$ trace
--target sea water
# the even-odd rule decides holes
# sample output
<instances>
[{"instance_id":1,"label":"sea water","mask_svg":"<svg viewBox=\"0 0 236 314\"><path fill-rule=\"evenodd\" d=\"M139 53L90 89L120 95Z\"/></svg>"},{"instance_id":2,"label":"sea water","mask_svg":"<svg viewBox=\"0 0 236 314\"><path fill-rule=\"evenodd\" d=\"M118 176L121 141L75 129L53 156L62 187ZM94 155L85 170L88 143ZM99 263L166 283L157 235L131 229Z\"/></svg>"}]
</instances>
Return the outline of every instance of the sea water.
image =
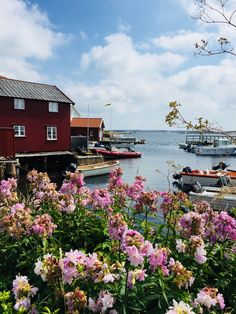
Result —
<instances>
[{"instance_id":1,"label":"sea water","mask_svg":"<svg viewBox=\"0 0 236 314\"><path fill-rule=\"evenodd\" d=\"M193 153L187 152L179 148L179 143L185 143L186 132L176 131L138 131L133 131L130 136L146 140L146 144L138 144L134 146L135 150L142 152L142 157L140 158L120 159L120 167L124 170L123 181L131 185L134 182L135 176L139 175L146 178L145 186L147 190L152 190L165 191L172 188L172 184L173 180L172 175L174 171L170 164L174 164L180 171L184 167L188 166L192 169L201 169L205 170L210 169L220 161L224 161L229 164L231 169L236 169L236 156L198 156ZM88 186L92 188L96 186L101 187L106 187L108 176L100 176L100 177L86 178L85 181Z\"/></svg>"}]
</instances>

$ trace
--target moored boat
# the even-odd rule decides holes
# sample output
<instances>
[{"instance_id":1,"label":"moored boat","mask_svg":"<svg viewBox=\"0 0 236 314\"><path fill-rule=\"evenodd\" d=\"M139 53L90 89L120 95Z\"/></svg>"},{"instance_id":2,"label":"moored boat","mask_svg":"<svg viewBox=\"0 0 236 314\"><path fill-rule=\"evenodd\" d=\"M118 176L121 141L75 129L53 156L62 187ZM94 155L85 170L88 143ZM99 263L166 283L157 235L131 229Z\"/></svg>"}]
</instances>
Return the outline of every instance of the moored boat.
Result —
<instances>
[{"instance_id":1,"label":"moored boat","mask_svg":"<svg viewBox=\"0 0 236 314\"><path fill-rule=\"evenodd\" d=\"M106 161L98 163L92 164L87 165L77 166L76 171L78 171L86 177L89 177L103 175L108 174L113 170L119 165L119 161L115 160L111 161Z\"/></svg>"},{"instance_id":2,"label":"moored boat","mask_svg":"<svg viewBox=\"0 0 236 314\"><path fill-rule=\"evenodd\" d=\"M94 153L102 155L105 159L113 159L130 158L137 158L141 157L141 153L140 152L136 152L134 151L113 149L109 150L105 149L95 148L91 150Z\"/></svg>"},{"instance_id":3,"label":"moored boat","mask_svg":"<svg viewBox=\"0 0 236 314\"><path fill-rule=\"evenodd\" d=\"M200 201L206 201L210 204L212 209L219 211L229 211L234 208L236 208L236 195L234 191L225 191L224 188L222 189L214 187L203 187L203 191L201 193L191 192L189 194L189 199L194 203L196 203Z\"/></svg>"},{"instance_id":4,"label":"moored boat","mask_svg":"<svg viewBox=\"0 0 236 314\"><path fill-rule=\"evenodd\" d=\"M180 173L173 175L173 178L180 181L182 185L191 185L195 183L196 182L200 183L203 186L218 186L218 187L227 185L236 186L236 171L232 170L196 170L198 169L192 170L188 167L186 167Z\"/></svg>"},{"instance_id":5,"label":"moored boat","mask_svg":"<svg viewBox=\"0 0 236 314\"><path fill-rule=\"evenodd\" d=\"M236 145L231 143L229 139L221 138L219 138L214 140L213 145L209 146L196 146L194 151L197 155L208 156L227 156L231 155L236 154Z\"/></svg>"}]
</instances>

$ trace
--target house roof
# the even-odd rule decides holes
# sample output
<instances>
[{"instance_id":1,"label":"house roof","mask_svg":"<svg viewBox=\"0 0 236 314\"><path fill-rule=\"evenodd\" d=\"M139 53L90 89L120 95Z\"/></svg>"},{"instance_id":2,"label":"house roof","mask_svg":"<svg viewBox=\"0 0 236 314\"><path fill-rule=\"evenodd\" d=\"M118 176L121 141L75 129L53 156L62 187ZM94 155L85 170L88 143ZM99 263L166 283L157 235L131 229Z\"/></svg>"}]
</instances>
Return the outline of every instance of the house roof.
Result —
<instances>
[{"instance_id":1,"label":"house roof","mask_svg":"<svg viewBox=\"0 0 236 314\"><path fill-rule=\"evenodd\" d=\"M7 97L21 98L28 99L32 99L50 101L61 102L73 104L75 103L65 95L60 89L53 85L44 84L18 80L10 79L0 76L0 96Z\"/></svg>"},{"instance_id":2,"label":"house roof","mask_svg":"<svg viewBox=\"0 0 236 314\"><path fill-rule=\"evenodd\" d=\"M86 127L95 128L101 128L103 126L104 128L104 123L102 118L83 118L79 117L81 118L73 118L71 122L71 127L75 127L88 128Z\"/></svg>"}]
</instances>

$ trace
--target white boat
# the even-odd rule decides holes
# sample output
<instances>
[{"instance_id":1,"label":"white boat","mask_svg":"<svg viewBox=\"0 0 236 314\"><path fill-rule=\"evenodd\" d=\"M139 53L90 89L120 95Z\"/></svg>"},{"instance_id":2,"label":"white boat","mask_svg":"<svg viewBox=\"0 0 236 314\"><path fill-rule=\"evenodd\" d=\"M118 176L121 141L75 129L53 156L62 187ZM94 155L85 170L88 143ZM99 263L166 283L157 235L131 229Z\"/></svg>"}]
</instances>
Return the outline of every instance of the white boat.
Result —
<instances>
[{"instance_id":1,"label":"white boat","mask_svg":"<svg viewBox=\"0 0 236 314\"><path fill-rule=\"evenodd\" d=\"M214 140L213 145L209 146L196 146L194 152L198 155L209 156L213 155L216 156L218 155L223 156L221 155L227 156L231 155L236 154L236 146L235 144L231 144L231 142L229 139L223 138L219 138Z\"/></svg>"},{"instance_id":2,"label":"white boat","mask_svg":"<svg viewBox=\"0 0 236 314\"><path fill-rule=\"evenodd\" d=\"M197 182L202 186L216 186L220 187L225 185L236 186L236 170L224 170L226 169L228 165L227 165L223 166L224 162L223 164L221 161L218 166L214 167L217 170L202 170L196 169L192 170L191 168L187 167L183 168L183 170L179 173L174 174L173 177L178 182L180 186L192 185ZM219 168L220 165L224 167L223 168Z\"/></svg>"},{"instance_id":3,"label":"white boat","mask_svg":"<svg viewBox=\"0 0 236 314\"><path fill-rule=\"evenodd\" d=\"M222 211L231 211L232 208L236 208L236 194L229 191L225 191L225 188L219 189L221 188L209 187L203 187L204 191L200 193L190 192L189 195L189 199L194 203L201 201L207 201L211 206L213 210Z\"/></svg>"},{"instance_id":4,"label":"white boat","mask_svg":"<svg viewBox=\"0 0 236 314\"><path fill-rule=\"evenodd\" d=\"M113 170L119 165L119 161L115 160L110 160L112 161L108 161L97 163L85 165L77 166L76 170L80 172L80 173L84 175L84 177L89 177L103 175L108 174Z\"/></svg>"}]
</instances>

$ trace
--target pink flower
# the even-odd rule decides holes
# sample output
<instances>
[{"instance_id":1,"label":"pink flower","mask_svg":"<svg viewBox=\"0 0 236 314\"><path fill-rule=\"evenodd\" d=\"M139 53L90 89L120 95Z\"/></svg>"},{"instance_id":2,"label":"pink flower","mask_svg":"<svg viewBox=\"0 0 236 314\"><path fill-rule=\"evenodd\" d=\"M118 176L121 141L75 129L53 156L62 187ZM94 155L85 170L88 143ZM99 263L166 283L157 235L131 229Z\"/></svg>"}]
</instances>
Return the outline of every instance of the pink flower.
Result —
<instances>
[{"instance_id":1,"label":"pink flower","mask_svg":"<svg viewBox=\"0 0 236 314\"><path fill-rule=\"evenodd\" d=\"M71 284L73 280L73 279L78 278L80 274L79 272L79 268L82 269L86 262L86 256L83 252L76 250L75 251L71 250L72 251L65 253L65 256L67 256L59 261L59 265L62 271L63 281L66 283Z\"/></svg>"},{"instance_id":2,"label":"pink flower","mask_svg":"<svg viewBox=\"0 0 236 314\"><path fill-rule=\"evenodd\" d=\"M151 255L152 254L154 250L153 246L151 242L147 240L145 240L144 243L141 244L139 250L140 254L143 256L147 256L147 257Z\"/></svg>"},{"instance_id":3,"label":"pink flower","mask_svg":"<svg viewBox=\"0 0 236 314\"><path fill-rule=\"evenodd\" d=\"M93 312L105 313L107 310L112 308L115 302L115 300L113 296L107 291L100 291L97 301L94 301L90 296L89 301L88 308Z\"/></svg>"},{"instance_id":4,"label":"pink flower","mask_svg":"<svg viewBox=\"0 0 236 314\"><path fill-rule=\"evenodd\" d=\"M169 255L169 250L166 248L159 248L161 249L156 248L151 254L148 259L149 262L152 270L154 271L159 267L164 270L164 274L168 273L166 268L168 253Z\"/></svg>"},{"instance_id":5,"label":"pink flower","mask_svg":"<svg viewBox=\"0 0 236 314\"><path fill-rule=\"evenodd\" d=\"M16 276L16 278L13 282L13 288L12 290L14 294L16 301L16 303L14 307L17 310L27 310L30 308L31 302L30 297L32 297L37 293L38 289L39 288L33 287L29 284L27 276Z\"/></svg>"},{"instance_id":6,"label":"pink flower","mask_svg":"<svg viewBox=\"0 0 236 314\"><path fill-rule=\"evenodd\" d=\"M140 176L136 176L134 184L128 188L127 194L131 199L136 200L140 197L142 192L144 192L144 181L146 181L146 179Z\"/></svg>"},{"instance_id":7,"label":"pink flower","mask_svg":"<svg viewBox=\"0 0 236 314\"><path fill-rule=\"evenodd\" d=\"M131 246L134 245L138 248L144 243L144 239L142 235L138 231L130 229L124 233L122 243L122 247L124 250L127 246Z\"/></svg>"},{"instance_id":8,"label":"pink flower","mask_svg":"<svg viewBox=\"0 0 236 314\"><path fill-rule=\"evenodd\" d=\"M33 222L32 226L32 230L34 234L36 234L40 235L44 237L49 236L51 236L57 225L53 224L51 216L48 214L42 214L44 215L39 216L41 215L36 216L36 217Z\"/></svg>"},{"instance_id":9,"label":"pink flower","mask_svg":"<svg viewBox=\"0 0 236 314\"><path fill-rule=\"evenodd\" d=\"M107 189L101 189L95 188L91 195L93 202L93 206L96 208L107 208L112 204L112 200L110 195Z\"/></svg>"},{"instance_id":10,"label":"pink flower","mask_svg":"<svg viewBox=\"0 0 236 314\"><path fill-rule=\"evenodd\" d=\"M186 245L185 244L181 239L177 239L176 242L176 248L179 253L185 253L186 249Z\"/></svg>"},{"instance_id":11,"label":"pink flower","mask_svg":"<svg viewBox=\"0 0 236 314\"><path fill-rule=\"evenodd\" d=\"M221 211L216 217L215 216L213 220L212 224L213 223L217 238L223 241L226 239L229 239L233 241L236 241L236 219L235 219L228 214L227 212Z\"/></svg>"},{"instance_id":12,"label":"pink flower","mask_svg":"<svg viewBox=\"0 0 236 314\"><path fill-rule=\"evenodd\" d=\"M108 190L112 190L123 185L122 174L123 176L123 170L119 167L117 168L109 174L108 186Z\"/></svg>"},{"instance_id":13,"label":"pink flower","mask_svg":"<svg viewBox=\"0 0 236 314\"><path fill-rule=\"evenodd\" d=\"M225 308L225 304L224 299L222 294L218 293L216 297L217 303L218 303L221 310L223 310Z\"/></svg>"},{"instance_id":14,"label":"pink flower","mask_svg":"<svg viewBox=\"0 0 236 314\"><path fill-rule=\"evenodd\" d=\"M206 254L207 253L205 249L204 250L204 246L200 246L196 248L196 251L194 255L195 258L198 263L201 264L205 263L207 259Z\"/></svg>"},{"instance_id":15,"label":"pink flower","mask_svg":"<svg viewBox=\"0 0 236 314\"><path fill-rule=\"evenodd\" d=\"M128 260L129 260L131 265L135 266L142 265L144 261L144 259L140 253L139 252L136 246L132 245L134 246L130 246L126 247L125 252L128 256Z\"/></svg>"},{"instance_id":16,"label":"pink flower","mask_svg":"<svg viewBox=\"0 0 236 314\"><path fill-rule=\"evenodd\" d=\"M118 214L112 215L110 216L108 222L108 230L109 234L113 240L121 240L123 236L123 234L128 230L127 225L123 218L123 217L121 214L117 213Z\"/></svg>"},{"instance_id":17,"label":"pink flower","mask_svg":"<svg viewBox=\"0 0 236 314\"><path fill-rule=\"evenodd\" d=\"M140 269L136 269L133 271L129 271L128 274L128 288L131 289L132 289L132 288L135 284L136 280L139 281L144 281L147 276L146 271L147 270Z\"/></svg>"},{"instance_id":18,"label":"pink flower","mask_svg":"<svg viewBox=\"0 0 236 314\"><path fill-rule=\"evenodd\" d=\"M225 305L223 295L219 293L217 288L212 288L204 287L197 295L197 299L196 297L195 302L208 308L209 309L217 304L218 304L221 310L224 309Z\"/></svg>"},{"instance_id":19,"label":"pink flower","mask_svg":"<svg viewBox=\"0 0 236 314\"><path fill-rule=\"evenodd\" d=\"M199 214L194 212L190 212L188 213L183 215L180 220L179 223L179 228L182 235L189 238L190 237L193 235L198 235L203 236L205 233L205 221L201 214Z\"/></svg>"},{"instance_id":20,"label":"pink flower","mask_svg":"<svg viewBox=\"0 0 236 314\"><path fill-rule=\"evenodd\" d=\"M67 178L63 181L63 183L59 192L62 193L69 193L73 194L78 193L80 188L84 186L84 176L77 171L73 172L75 173L68 172L67 174Z\"/></svg>"}]
</instances>

